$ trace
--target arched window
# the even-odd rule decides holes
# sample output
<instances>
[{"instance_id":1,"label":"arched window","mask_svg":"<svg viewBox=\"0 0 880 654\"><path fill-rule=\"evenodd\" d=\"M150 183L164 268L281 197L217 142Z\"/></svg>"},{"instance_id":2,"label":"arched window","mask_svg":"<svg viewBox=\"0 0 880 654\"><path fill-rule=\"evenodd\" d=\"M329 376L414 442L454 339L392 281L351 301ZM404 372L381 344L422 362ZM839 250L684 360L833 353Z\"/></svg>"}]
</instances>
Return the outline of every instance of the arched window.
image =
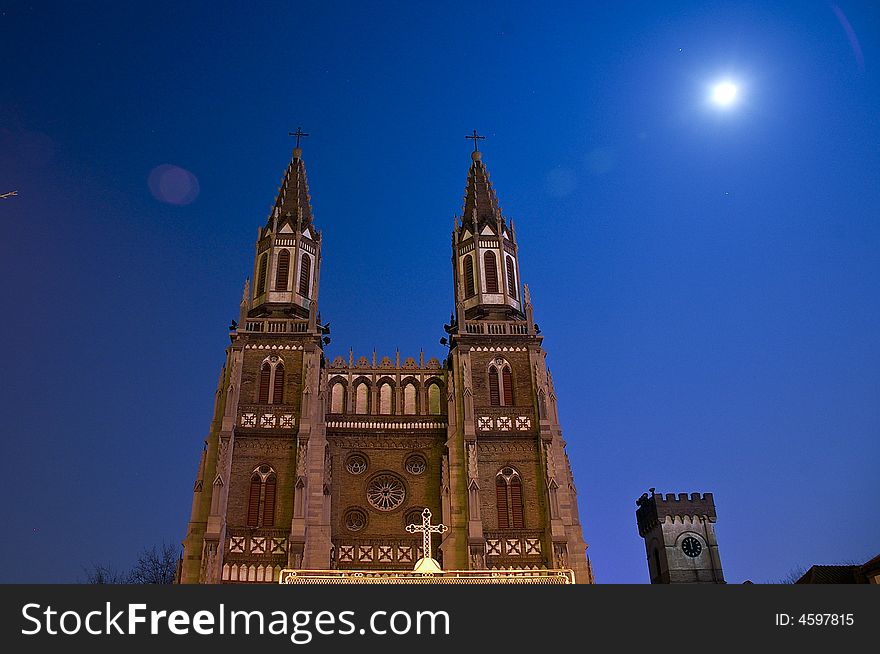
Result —
<instances>
[{"instance_id":1,"label":"arched window","mask_svg":"<svg viewBox=\"0 0 880 654\"><path fill-rule=\"evenodd\" d=\"M331 406L330 413L344 413L345 399L345 387L343 383L339 382L333 385L331 392Z\"/></svg>"},{"instance_id":2,"label":"arched window","mask_svg":"<svg viewBox=\"0 0 880 654\"><path fill-rule=\"evenodd\" d=\"M464 282L465 298L471 298L475 293L474 274L473 259L470 254L464 257Z\"/></svg>"},{"instance_id":3,"label":"arched window","mask_svg":"<svg viewBox=\"0 0 880 654\"><path fill-rule=\"evenodd\" d=\"M271 402L273 404L283 404L284 374L284 366L283 362L279 362L274 369L274 375L273 390Z\"/></svg>"},{"instance_id":4,"label":"arched window","mask_svg":"<svg viewBox=\"0 0 880 654\"><path fill-rule=\"evenodd\" d=\"M263 360L260 369L257 397L258 404L282 404L284 392L284 363L282 358L276 355L270 355Z\"/></svg>"},{"instance_id":5,"label":"arched window","mask_svg":"<svg viewBox=\"0 0 880 654\"><path fill-rule=\"evenodd\" d=\"M311 269L311 257L307 254L303 253L301 259L300 273L299 290L299 294L305 297L309 297Z\"/></svg>"},{"instance_id":6,"label":"arched window","mask_svg":"<svg viewBox=\"0 0 880 654\"><path fill-rule=\"evenodd\" d=\"M511 467L505 467L496 474L496 505L499 529L505 529L509 528L520 529L524 528L524 521L522 495L522 485L519 473Z\"/></svg>"},{"instance_id":7,"label":"arched window","mask_svg":"<svg viewBox=\"0 0 880 654\"><path fill-rule=\"evenodd\" d=\"M392 408L393 404L392 399L392 387L390 383L385 382L380 385L379 394L379 414L390 415L392 412Z\"/></svg>"},{"instance_id":8,"label":"arched window","mask_svg":"<svg viewBox=\"0 0 880 654\"><path fill-rule=\"evenodd\" d=\"M265 293L266 287L266 282L268 263L268 254L262 254L258 268L258 275L255 293L255 298Z\"/></svg>"},{"instance_id":9,"label":"arched window","mask_svg":"<svg viewBox=\"0 0 880 654\"><path fill-rule=\"evenodd\" d=\"M486 288L486 293L498 293L498 283L497 264L495 254L491 250L484 253L484 265Z\"/></svg>"},{"instance_id":10,"label":"arched window","mask_svg":"<svg viewBox=\"0 0 880 654\"><path fill-rule=\"evenodd\" d=\"M493 365L489 367L488 374L489 397L491 406L501 406L500 395L500 389L498 371L498 369Z\"/></svg>"},{"instance_id":11,"label":"arched window","mask_svg":"<svg viewBox=\"0 0 880 654\"><path fill-rule=\"evenodd\" d=\"M517 284L515 276L513 258L509 254L506 258L506 267L507 279L508 295L516 300L517 297Z\"/></svg>"},{"instance_id":12,"label":"arched window","mask_svg":"<svg viewBox=\"0 0 880 654\"><path fill-rule=\"evenodd\" d=\"M276 268L275 291L288 291L288 282L290 267L290 254L289 250L285 249L280 251Z\"/></svg>"},{"instance_id":13,"label":"arched window","mask_svg":"<svg viewBox=\"0 0 880 654\"><path fill-rule=\"evenodd\" d=\"M407 415L412 415L416 414L416 386L411 383L407 383L403 389L403 413Z\"/></svg>"},{"instance_id":14,"label":"arched window","mask_svg":"<svg viewBox=\"0 0 880 654\"><path fill-rule=\"evenodd\" d=\"M276 487L276 474L270 465L263 464L253 471L250 481L247 517L247 526L254 528L262 526L267 527L274 526Z\"/></svg>"},{"instance_id":15,"label":"arched window","mask_svg":"<svg viewBox=\"0 0 880 654\"><path fill-rule=\"evenodd\" d=\"M261 367L260 373L258 403L260 404L269 404L271 372L271 366L268 361L264 361Z\"/></svg>"},{"instance_id":16,"label":"arched window","mask_svg":"<svg viewBox=\"0 0 880 654\"><path fill-rule=\"evenodd\" d=\"M508 365L504 365L501 371L501 377L503 393L503 402L505 406L511 406L514 404L513 395L513 385L511 369Z\"/></svg>"},{"instance_id":17,"label":"arched window","mask_svg":"<svg viewBox=\"0 0 880 654\"><path fill-rule=\"evenodd\" d=\"M514 405L513 383L511 370L509 364L502 358L498 358L489 366L488 373L489 401L491 406L510 406Z\"/></svg>"},{"instance_id":18,"label":"arched window","mask_svg":"<svg viewBox=\"0 0 880 654\"><path fill-rule=\"evenodd\" d=\"M368 387L366 383L360 383L356 388L356 402L355 413L360 414L364 414L368 413Z\"/></svg>"},{"instance_id":19,"label":"arched window","mask_svg":"<svg viewBox=\"0 0 880 654\"><path fill-rule=\"evenodd\" d=\"M433 415L439 415L441 412L441 397L440 386L436 383L431 383L428 387L428 405L429 413Z\"/></svg>"}]
</instances>

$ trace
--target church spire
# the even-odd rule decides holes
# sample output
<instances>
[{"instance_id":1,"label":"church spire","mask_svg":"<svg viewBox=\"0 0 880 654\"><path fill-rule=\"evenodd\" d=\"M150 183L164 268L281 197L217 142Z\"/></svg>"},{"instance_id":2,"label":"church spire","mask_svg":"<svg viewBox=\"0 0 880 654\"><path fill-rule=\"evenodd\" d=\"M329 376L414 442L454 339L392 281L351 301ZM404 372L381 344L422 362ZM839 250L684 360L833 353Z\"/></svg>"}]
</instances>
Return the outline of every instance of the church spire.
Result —
<instances>
[{"instance_id":1,"label":"church spire","mask_svg":"<svg viewBox=\"0 0 880 654\"><path fill-rule=\"evenodd\" d=\"M522 320L524 316L520 297L517 246L513 230L507 226L477 142L485 138L475 131L465 138L474 139L474 149L471 155L472 162L468 174L460 223L456 221L453 233L454 271L456 306L464 310L465 316L459 315L459 324L463 319Z\"/></svg>"},{"instance_id":2,"label":"church spire","mask_svg":"<svg viewBox=\"0 0 880 654\"><path fill-rule=\"evenodd\" d=\"M294 229L304 230L311 226L313 220L311 203L305 166L300 145L300 138L309 136L298 127L297 132L288 133L297 138L297 144L293 151L292 158L285 172L272 213L269 219L269 226L277 220L277 230L287 223Z\"/></svg>"},{"instance_id":3,"label":"church spire","mask_svg":"<svg viewBox=\"0 0 880 654\"><path fill-rule=\"evenodd\" d=\"M320 262L321 234L314 226L311 203L305 166L299 140L308 135L299 128L291 135L297 137L297 144L285 172L271 213L265 225L259 230L254 268L252 296L249 312L249 316L279 315L309 320L316 311Z\"/></svg>"}]
</instances>

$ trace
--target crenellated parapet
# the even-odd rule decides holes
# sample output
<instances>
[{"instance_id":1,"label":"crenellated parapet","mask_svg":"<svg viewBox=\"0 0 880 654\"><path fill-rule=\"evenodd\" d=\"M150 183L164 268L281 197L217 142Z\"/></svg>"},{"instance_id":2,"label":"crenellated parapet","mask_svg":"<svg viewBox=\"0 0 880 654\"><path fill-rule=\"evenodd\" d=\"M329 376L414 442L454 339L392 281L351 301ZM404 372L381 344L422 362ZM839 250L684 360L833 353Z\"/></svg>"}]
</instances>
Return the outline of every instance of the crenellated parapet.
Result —
<instances>
[{"instance_id":1,"label":"crenellated parapet","mask_svg":"<svg viewBox=\"0 0 880 654\"><path fill-rule=\"evenodd\" d=\"M713 494L709 492L702 494L695 492L690 494L684 493L675 494L671 493L664 495L651 492L650 497L646 492L637 501L638 508L636 514L640 536L644 537L649 531L668 517L674 518L704 518L711 522L716 522L716 512Z\"/></svg>"}]
</instances>

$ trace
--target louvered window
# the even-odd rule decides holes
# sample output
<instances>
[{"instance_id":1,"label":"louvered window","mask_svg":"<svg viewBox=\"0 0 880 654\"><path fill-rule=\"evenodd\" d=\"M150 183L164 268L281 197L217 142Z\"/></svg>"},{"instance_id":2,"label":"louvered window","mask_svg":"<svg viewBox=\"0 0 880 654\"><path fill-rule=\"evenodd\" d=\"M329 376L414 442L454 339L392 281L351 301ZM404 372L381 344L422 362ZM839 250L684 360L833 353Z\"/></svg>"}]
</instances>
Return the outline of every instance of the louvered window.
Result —
<instances>
[{"instance_id":1,"label":"louvered window","mask_svg":"<svg viewBox=\"0 0 880 654\"><path fill-rule=\"evenodd\" d=\"M468 298L472 297L475 293L474 275L473 260L471 256L467 255L464 261L464 273L465 293L465 297Z\"/></svg>"},{"instance_id":2,"label":"louvered window","mask_svg":"<svg viewBox=\"0 0 880 654\"><path fill-rule=\"evenodd\" d=\"M486 293L498 293L498 279L496 258L494 253L488 250L484 255L484 264L486 288Z\"/></svg>"},{"instance_id":3,"label":"louvered window","mask_svg":"<svg viewBox=\"0 0 880 654\"><path fill-rule=\"evenodd\" d=\"M490 366L488 373L489 397L491 406L500 406L500 397L499 380L497 368L494 366Z\"/></svg>"},{"instance_id":4,"label":"louvered window","mask_svg":"<svg viewBox=\"0 0 880 654\"><path fill-rule=\"evenodd\" d=\"M510 367L505 365L502 370L502 380L504 404L506 406L513 406L513 384L511 371Z\"/></svg>"},{"instance_id":5,"label":"louvered window","mask_svg":"<svg viewBox=\"0 0 880 654\"><path fill-rule=\"evenodd\" d=\"M247 526L252 527L257 527L259 520L261 489L262 484L260 476L256 473L251 477L249 497L247 519Z\"/></svg>"},{"instance_id":6,"label":"louvered window","mask_svg":"<svg viewBox=\"0 0 880 654\"><path fill-rule=\"evenodd\" d=\"M510 524L509 519L509 515L507 491L507 484L503 477L499 476L496 479L496 504L498 520L498 527L501 529L509 528Z\"/></svg>"},{"instance_id":7,"label":"louvered window","mask_svg":"<svg viewBox=\"0 0 880 654\"><path fill-rule=\"evenodd\" d=\"M299 290L299 294L305 297L309 297L311 269L311 259L308 254L303 253L301 260L300 273Z\"/></svg>"},{"instance_id":8,"label":"louvered window","mask_svg":"<svg viewBox=\"0 0 880 654\"><path fill-rule=\"evenodd\" d=\"M269 402L270 381L271 373L271 365L267 362L263 362L260 372L258 402L260 404L268 404Z\"/></svg>"},{"instance_id":9,"label":"louvered window","mask_svg":"<svg viewBox=\"0 0 880 654\"><path fill-rule=\"evenodd\" d=\"M511 479L509 486L510 493L511 523L511 527L519 529L523 528L523 510L521 484L518 476Z\"/></svg>"},{"instance_id":10,"label":"louvered window","mask_svg":"<svg viewBox=\"0 0 880 654\"><path fill-rule=\"evenodd\" d=\"M507 288L509 296L515 299L517 298L517 285L514 272L514 266L512 257L508 256L506 258Z\"/></svg>"},{"instance_id":11,"label":"louvered window","mask_svg":"<svg viewBox=\"0 0 880 654\"><path fill-rule=\"evenodd\" d=\"M284 367L283 363L278 363L275 367L273 385L272 404L283 404L284 377Z\"/></svg>"},{"instance_id":12,"label":"louvered window","mask_svg":"<svg viewBox=\"0 0 880 654\"><path fill-rule=\"evenodd\" d=\"M504 467L496 476L496 504L499 530L509 528L520 529L524 528L524 514L522 496L522 483L519 473L511 467Z\"/></svg>"},{"instance_id":13,"label":"louvered window","mask_svg":"<svg viewBox=\"0 0 880 654\"><path fill-rule=\"evenodd\" d=\"M290 251L285 249L280 251L276 268L275 291L288 291L288 282L290 267Z\"/></svg>"},{"instance_id":14,"label":"louvered window","mask_svg":"<svg viewBox=\"0 0 880 654\"><path fill-rule=\"evenodd\" d=\"M275 501L276 491L276 479L273 474L266 479L264 493L262 526L266 527L270 527L274 526Z\"/></svg>"},{"instance_id":15,"label":"louvered window","mask_svg":"<svg viewBox=\"0 0 880 654\"><path fill-rule=\"evenodd\" d=\"M256 292L257 297L263 294L266 289L266 281L268 262L268 255L264 254L260 259Z\"/></svg>"}]
</instances>

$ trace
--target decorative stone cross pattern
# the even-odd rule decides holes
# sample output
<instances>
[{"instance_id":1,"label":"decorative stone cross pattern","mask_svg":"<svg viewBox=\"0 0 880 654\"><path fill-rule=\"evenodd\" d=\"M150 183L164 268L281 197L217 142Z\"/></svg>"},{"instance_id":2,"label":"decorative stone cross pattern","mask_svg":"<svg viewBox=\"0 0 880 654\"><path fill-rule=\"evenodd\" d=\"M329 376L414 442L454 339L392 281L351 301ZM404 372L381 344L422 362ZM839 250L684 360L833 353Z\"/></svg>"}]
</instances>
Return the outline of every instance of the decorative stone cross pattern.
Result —
<instances>
[{"instance_id":1,"label":"decorative stone cross pattern","mask_svg":"<svg viewBox=\"0 0 880 654\"><path fill-rule=\"evenodd\" d=\"M412 524L405 526L408 533L423 533L423 559L432 559L431 542L431 533L445 533L449 528L443 524L432 525L431 522L432 513L429 508L425 508L422 513L422 525Z\"/></svg>"}]
</instances>

